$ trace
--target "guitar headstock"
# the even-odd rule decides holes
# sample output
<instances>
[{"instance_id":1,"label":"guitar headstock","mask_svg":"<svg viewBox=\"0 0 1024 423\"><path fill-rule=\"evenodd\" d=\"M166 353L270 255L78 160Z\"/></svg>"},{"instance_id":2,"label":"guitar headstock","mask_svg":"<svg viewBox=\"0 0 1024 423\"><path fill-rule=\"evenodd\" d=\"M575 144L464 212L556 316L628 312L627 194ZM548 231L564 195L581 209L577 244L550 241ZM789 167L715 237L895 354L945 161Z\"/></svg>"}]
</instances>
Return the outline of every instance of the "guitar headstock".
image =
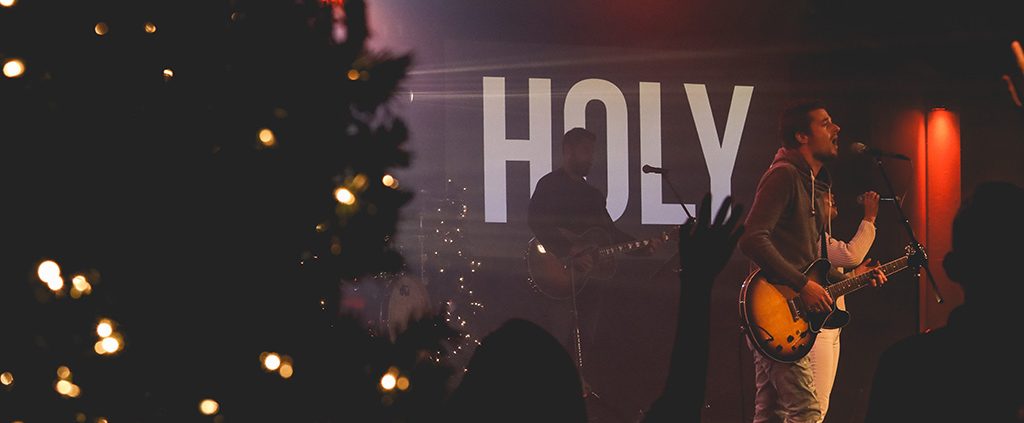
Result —
<instances>
[{"instance_id":1,"label":"guitar headstock","mask_svg":"<svg viewBox=\"0 0 1024 423\"><path fill-rule=\"evenodd\" d=\"M908 244L905 248L905 254L908 259L908 267L913 267L915 268L924 266L927 264L928 258L923 246L919 244Z\"/></svg>"}]
</instances>

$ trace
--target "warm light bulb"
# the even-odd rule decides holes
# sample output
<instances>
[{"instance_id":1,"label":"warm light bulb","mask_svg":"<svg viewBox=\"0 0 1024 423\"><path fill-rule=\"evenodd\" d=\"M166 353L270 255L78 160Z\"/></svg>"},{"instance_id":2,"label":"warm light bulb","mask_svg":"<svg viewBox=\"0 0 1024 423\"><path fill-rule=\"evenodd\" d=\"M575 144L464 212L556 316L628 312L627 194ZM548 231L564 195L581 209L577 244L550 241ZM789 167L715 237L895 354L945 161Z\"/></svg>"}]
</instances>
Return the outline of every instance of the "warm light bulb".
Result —
<instances>
[{"instance_id":1,"label":"warm light bulb","mask_svg":"<svg viewBox=\"0 0 1024 423\"><path fill-rule=\"evenodd\" d=\"M22 76L25 70L24 64L21 60L17 59L10 59L4 63L3 68L3 73L6 77L11 78L16 78Z\"/></svg>"},{"instance_id":2,"label":"warm light bulb","mask_svg":"<svg viewBox=\"0 0 1024 423\"><path fill-rule=\"evenodd\" d=\"M59 380L55 386L55 390L62 395L68 395L72 390L72 383L66 380Z\"/></svg>"},{"instance_id":3,"label":"warm light bulb","mask_svg":"<svg viewBox=\"0 0 1024 423\"><path fill-rule=\"evenodd\" d=\"M59 291L63 288L64 284L63 279L59 276L55 279L53 279L46 282L49 289L53 291Z\"/></svg>"},{"instance_id":4,"label":"warm light bulb","mask_svg":"<svg viewBox=\"0 0 1024 423\"><path fill-rule=\"evenodd\" d=\"M59 279L61 271L59 265L55 262L51 260L46 260L39 264L37 270L37 274L40 280L48 283L52 280Z\"/></svg>"},{"instance_id":5,"label":"warm light bulb","mask_svg":"<svg viewBox=\"0 0 1024 423\"><path fill-rule=\"evenodd\" d=\"M107 353L106 352L103 346L103 342L102 340L98 340L94 345L94 351L99 355L104 355Z\"/></svg>"},{"instance_id":6,"label":"warm light bulb","mask_svg":"<svg viewBox=\"0 0 1024 423\"><path fill-rule=\"evenodd\" d=\"M384 185L394 189L398 189L398 181L396 178L389 174L385 174L382 178L382 182Z\"/></svg>"},{"instance_id":7,"label":"warm light bulb","mask_svg":"<svg viewBox=\"0 0 1024 423\"><path fill-rule=\"evenodd\" d=\"M144 29L146 33L150 33L151 34L156 32L156 25L151 22L147 22L144 26Z\"/></svg>"},{"instance_id":8,"label":"warm light bulb","mask_svg":"<svg viewBox=\"0 0 1024 423\"><path fill-rule=\"evenodd\" d=\"M287 379L293 376L294 372L293 366L288 363L283 363L280 368L279 374L282 378Z\"/></svg>"},{"instance_id":9,"label":"warm light bulb","mask_svg":"<svg viewBox=\"0 0 1024 423\"><path fill-rule=\"evenodd\" d=\"M67 380L71 377L71 373L70 369L66 366L61 365L63 366L58 367L57 372L58 378L63 380Z\"/></svg>"},{"instance_id":10,"label":"warm light bulb","mask_svg":"<svg viewBox=\"0 0 1024 423\"><path fill-rule=\"evenodd\" d=\"M268 147L273 146L276 142L276 138L273 132L270 129L264 128L259 131L258 137L260 141L263 145Z\"/></svg>"},{"instance_id":11,"label":"warm light bulb","mask_svg":"<svg viewBox=\"0 0 1024 423\"><path fill-rule=\"evenodd\" d=\"M102 319L98 324L96 328L96 333L102 338L106 338L110 336L113 332L113 328L111 322L107 319Z\"/></svg>"},{"instance_id":12,"label":"warm light bulb","mask_svg":"<svg viewBox=\"0 0 1024 423\"><path fill-rule=\"evenodd\" d=\"M281 364L281 360L279 355L275 353L268 353L263 360L263 364L266 369L272 371L277 370Z\"/></svg>"},{"instance_id":13,"label":"warm light bulb","mask_svg":"<svg viewBox=\"0 0 1024 423\"><path fill-rule=\"evenodd\" d=\"M219 404L215 400L211 399L203 399L199 404L199 409L202 414L207 415L212 415L217 413L219 409Z\"/></svg>"},{"instance_id":14,"label":"warm light bulb","mask_svg":"<svg viewBox=\"0 0 1024 423\"><path fill-rule=\"evenodd\" d=\"M0 0L0 6L5 7L12 7L16 4L17 0Z\"/></svg>"},{"instance_id":15,"label":"warm light bulb","mask_svg":"<svg viewBox=\"0 0 1024 423\"><path fill-rule=\"evenodd\" d=\"M1 374L0 375L0 384L5 385L3 386L8 386L12 385L14 380L13 375L11 372L5 372Z\"/></svg>"},{"instance_id":16,"label":"warm light bulb","mask_svg":"<svg viewBox=\"0 0 1024 423\"><path fill-rule=\"evenodd\" d=\"M97 35L102 36L108 33L109 29L106 23L102 22L98 22L94 27L94 31Z\"/></svg>"},{"instance_id":17,"label":"warm light bulb","mask_svg":"<svg viewBox=\"0 0 1024 423\"><path fill-rule=\"evenodd\" d=\"M108 337L101 340L101 345L104 352L111 354L117 352L120 348L120 342L116 338Z\"/></svg>"},{"instance_id":18,"label":"warm light bulb","mask_svg":"<svg viewBox=\"0 0 1024 423\"><path fill-rule=\"evenodd\" d=\"M163 76L165 80L169 80L174 77L174 73L172 69L166 67L163 71Z\"/></svg>"},{"instance_id":19,"label":"warm light bulb","mask_svg":"<svg viewBox=\"0 0 1024 423\"><path fill-rule=\"evenodd\" d=\"M387 373L380 379L380 386L385 390L389 391L394 389L396 385L397 381L395 376L391 373Z\"/></svg>"},{"instance_id":20,"label":"warm light bulb","mask_svg":"<svg viewBox=\"0 0 1024 423\"><path fill-rule=\"evenodd\" d=\"M334 193L336 200L340 203L346 205L350 205L354 204L356 199L354 195L351 191L344 187L339 187L341 188L336 189Z\"/></svg>"}]
</instances>

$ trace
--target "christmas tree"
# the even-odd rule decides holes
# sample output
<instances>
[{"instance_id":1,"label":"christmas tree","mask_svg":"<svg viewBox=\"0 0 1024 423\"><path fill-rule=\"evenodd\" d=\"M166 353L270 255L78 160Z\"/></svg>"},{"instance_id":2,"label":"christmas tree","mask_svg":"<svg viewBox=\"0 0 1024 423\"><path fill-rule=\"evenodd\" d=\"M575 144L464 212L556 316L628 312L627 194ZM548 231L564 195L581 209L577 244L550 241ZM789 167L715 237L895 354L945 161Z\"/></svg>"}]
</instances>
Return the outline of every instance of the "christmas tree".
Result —
<instances>
[{"instance_id":1,"label":"christmas tree","mask_svg":"<svg viewBox=\"0 0 1024 423\"><path fill-rule=\"evenodd\" d=\"M392 171L410 164L404 145L410 133L389 104L410 66L411 58L366 50L369 27L363 1L281 1L70 3L7 1L0 11L3 135L11 165L3 166L9 225L0 309L3 347L0 356L0 419L32 421L424 421L437 416L449 371L440 363L446 339L454 335L439 316L418 321L395 340L371 336L359 322L340 311L339 280L401 269L403 259L391 246L400 212L412 195L401 189Z\"/></svg>"}]
</instances>

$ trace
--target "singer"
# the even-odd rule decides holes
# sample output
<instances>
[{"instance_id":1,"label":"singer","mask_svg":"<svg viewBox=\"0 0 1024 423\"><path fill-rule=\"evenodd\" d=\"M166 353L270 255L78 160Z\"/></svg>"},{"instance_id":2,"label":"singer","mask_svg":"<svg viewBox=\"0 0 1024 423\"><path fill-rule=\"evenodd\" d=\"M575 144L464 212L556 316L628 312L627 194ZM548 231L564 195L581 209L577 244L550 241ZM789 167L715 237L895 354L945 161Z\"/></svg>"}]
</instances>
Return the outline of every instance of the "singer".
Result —
<instances>
[{"instance_id":1,"label":"singer","mask_svg":"<svg viewBox=\"0 0 1024 423\"><path fill-rule=\"evenodd\" d=\"M824 165L838 156L838 139L841 127L834 122L823 104L817 101L801 101L782 111L779 125L782 147L777 151L774 161L761 178L746 223L747 230L740 241L741 249L771 281L778 281L778 289L796 293L809 312L822 313L832 311L833 300L823 286L828 280L815 280L804 274L803 269L827 254L825 232L830 210L825 209L825 198L831 187L831 179ZM756 387L754 422L783 421L818 422L823 418L822 405L815 390L816 382L812 355L806 355L792 362L776 361L748 336L748 346L753 352ZM872 279L872 285L883 283L886 277L876 270ZM745 285L740 298L742 310L747 302ZM838 272L832 268L830 280L838 280Z\"/></svg>"}]
</instances>

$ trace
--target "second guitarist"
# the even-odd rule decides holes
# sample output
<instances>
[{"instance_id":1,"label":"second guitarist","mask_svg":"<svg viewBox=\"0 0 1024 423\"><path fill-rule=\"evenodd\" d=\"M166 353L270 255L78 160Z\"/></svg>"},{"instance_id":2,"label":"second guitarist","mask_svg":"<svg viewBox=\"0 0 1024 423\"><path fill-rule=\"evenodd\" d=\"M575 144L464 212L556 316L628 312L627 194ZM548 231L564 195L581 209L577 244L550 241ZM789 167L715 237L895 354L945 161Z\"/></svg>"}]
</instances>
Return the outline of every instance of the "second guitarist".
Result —
<instances>
[{"instance_id":1,"label":"second guitarist","mask_svg":"<svg viewBox=\"0 0 1024 423\"><path fill-rule=\"evenodd\" d=\"M587 182L586 176L590 173L593 164L596 140L595 134L583 128L573 128L564 135L562 141L562 162L560 167L541 178L538 182L529 203L528 224L535 237L547 252L561 258L573 258L565 261L572 263L574 276L584 277L592 271L597 271L593 257L582 243L575 243L563 233L582 234L589 230L596 228L607 234L610 242L617 243L636 239L617 228L607 212L605 194ZM548 306L548 329L575 355L577 351L573 313L578 310L582 339L589 340L596 329L597 316L602 302L600 285L592 283L575 298L578 307L574 310L572 300L544 301ZM631 254L650 255L661 242L653 242L651 247L635 251Z\"/></svg>"}]
</instances>

